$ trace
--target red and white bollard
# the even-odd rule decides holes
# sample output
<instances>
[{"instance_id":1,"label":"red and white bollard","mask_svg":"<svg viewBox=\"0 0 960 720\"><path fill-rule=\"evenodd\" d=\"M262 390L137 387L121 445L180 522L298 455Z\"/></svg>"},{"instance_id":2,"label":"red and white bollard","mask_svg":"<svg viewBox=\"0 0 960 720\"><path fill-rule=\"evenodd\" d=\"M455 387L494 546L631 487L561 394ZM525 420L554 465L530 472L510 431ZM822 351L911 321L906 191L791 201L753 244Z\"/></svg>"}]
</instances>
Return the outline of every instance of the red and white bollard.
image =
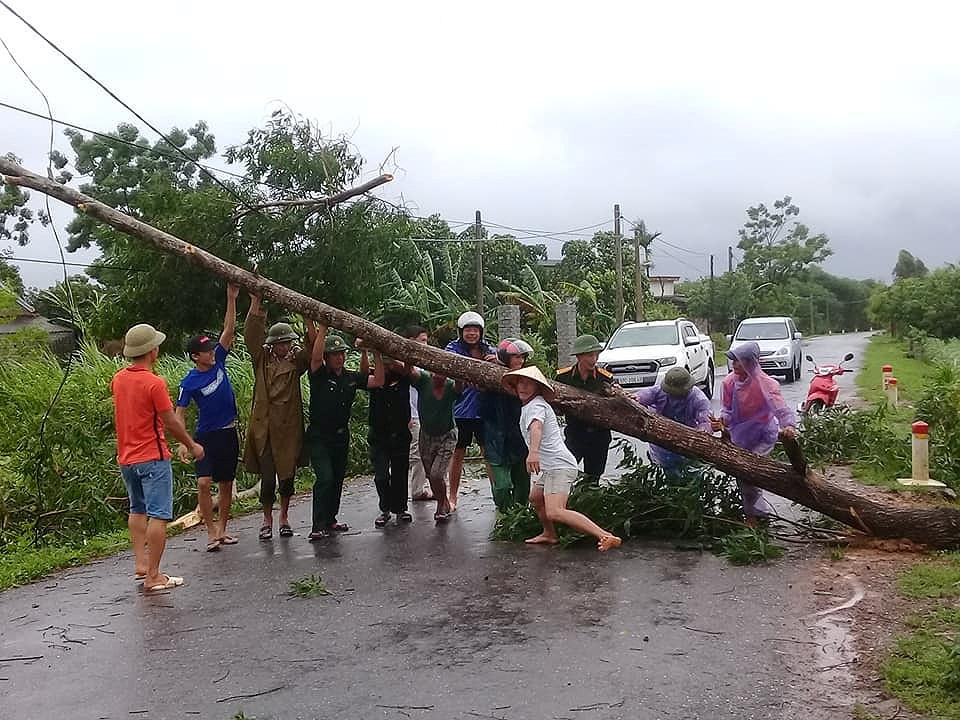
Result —
<instances>
[{"instance_id":1,"label":"red and white bollard","mask_svg":"<svg viewBox=\"0 0 960 720\"><path fill-rule=\"evenodd\" d=\"M899 479L898 482L904 485L931 487L947 487L941 482L929 478L929 427L927 423L922 421L912 423L912 477L908 479Z\"/></svg>"},{"instance_id":2,"label":"red and white bollard","mask_svg":"<svg viewBox=\"0 0 960 720\"><path fill-rule=\"evenodd\" d=\"M893 375L893 369L892 365L882 365L882 386L883 390L886 390L888 381Z\"/></svg>"},{"instance_id":3,"label":"red and white bollard","mask_svg":"<svg viewBox=\"0 0 960 720\"><path fill-rule=\"evenodd\" d=\"M896 408L898 404L898 381L895 377L891 377L886 380L885 393L887 403Z\"/></svg>"}]
</instances>

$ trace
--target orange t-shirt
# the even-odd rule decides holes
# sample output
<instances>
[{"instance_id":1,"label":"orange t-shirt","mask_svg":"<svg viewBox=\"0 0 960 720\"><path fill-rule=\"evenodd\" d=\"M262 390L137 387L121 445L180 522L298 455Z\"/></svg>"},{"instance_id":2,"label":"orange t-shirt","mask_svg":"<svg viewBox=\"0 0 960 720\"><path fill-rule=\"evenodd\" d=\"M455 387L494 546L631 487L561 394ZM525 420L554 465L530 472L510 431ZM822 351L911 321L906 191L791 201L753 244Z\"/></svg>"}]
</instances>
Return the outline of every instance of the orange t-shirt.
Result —
<instances>
[{"instance_id":1,"label":"orange t-shirt","mask_svg":"<svg viewBox=\"0 0 960 720\"><path fill-rule=\"evenodd\" d=\"M165 381L150 370L140 366L132 365L119 371L110 382L114 401L119 465L130 465L143 462L169 459L171 455L166 440L160 413L174 408Z\"/></svg>"}]
</instances>

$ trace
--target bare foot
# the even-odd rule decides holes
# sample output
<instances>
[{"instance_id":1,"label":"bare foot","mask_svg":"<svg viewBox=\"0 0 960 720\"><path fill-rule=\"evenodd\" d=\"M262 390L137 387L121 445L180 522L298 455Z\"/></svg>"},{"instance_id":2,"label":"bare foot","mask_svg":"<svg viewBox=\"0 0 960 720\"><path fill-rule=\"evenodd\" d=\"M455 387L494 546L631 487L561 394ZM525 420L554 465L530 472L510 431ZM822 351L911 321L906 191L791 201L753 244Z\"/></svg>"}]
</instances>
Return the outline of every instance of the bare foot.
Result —
<instances>
[{"instance_id":1,"label":"bare foot","mask_svg":"<svg viewBox=\"0 0 960 720\"><path fill-rule=\"evenodd\" d=\"M600 552L604 552L612 548L619 547L622 543L621 538L610 534L599 537L597 547Z\"/></svg>"},{"instance_id":2,"label":"bare foot","mask_svg":"<svg viewBox=\"0 0 960 720\"><path fill-rule=\"evenodd\" d=\"M540 535L525 540L525 543L530 544L558 544L558 537L541 533Z\"/></svg>"}]
</instances>

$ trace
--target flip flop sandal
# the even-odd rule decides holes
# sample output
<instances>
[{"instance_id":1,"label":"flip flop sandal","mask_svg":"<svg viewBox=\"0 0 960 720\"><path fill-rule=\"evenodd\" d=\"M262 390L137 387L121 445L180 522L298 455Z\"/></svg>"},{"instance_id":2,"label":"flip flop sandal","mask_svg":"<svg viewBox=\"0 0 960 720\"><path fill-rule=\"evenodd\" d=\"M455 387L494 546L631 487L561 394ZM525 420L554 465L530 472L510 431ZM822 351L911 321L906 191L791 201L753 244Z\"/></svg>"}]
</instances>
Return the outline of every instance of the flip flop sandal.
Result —
<instances>
[{"instance_id":1,"label":"flip flop sandal","mask_svg":"<svg viewBox=\"0 0 960 720\"><path fill-rule=\"evenodd\" d=\"M222 540L216 539L208 542L206 546L206 552L212 552L219 551Z\"/></svg>"},{"instance_id":2,"label":"flip flop sandal","mask_svg":"<svg viewBox=\"0 0 960 720\"><path fill-rule=\"evenodd\" d=\"M290 525L284 524L279 526L279 535L282 537L293 537L294 533Z\"/></svg>"},{"instance_id":3,"label":"flip flop sandal","mask_svg":"<svg viewBox=\"0 0 960 720\"><path fill-rule=\"evenodd\" d=\"M330 532L345 532L349 531L349 526L344 523L332 523L325 528Z\"/></svg>"},{"instance_id":4,"label":"flip flop sandal","mask_svg":"<svg viewBox=\"0 0 960 720\"><path fill-rule=\"evenodd\" d=\"M325 539L331 537L331 532L325 530L309 532L308 539L309 542L313 542Z\"/></svg>"},{"instance_id":5,"label":"flip flop sandal","mask_svg":"<svg viewBox=\"0 0 960 720\"><path fill-rule=\"evenodd\" d=\"M238 539L228 535L226 535L218 539L221 545L234 545L238 543Z\"/></svg>"},{"instance_id":6,"label":"flip flop sandal","mask_svg":"<svg viewBox=\"0 0 960 720\"><path fill-rule=\"evenodd\" d=\"M184 579L181 577L171 576L167 576L167 580L165 583L157 584L144 589L147 592L152 592L170 589L184 585Z\"/></svg>"},{"instance_id":7,"label":"flip flop sandal","mask_svg":"<svg viewBox=\"0 0 960 720\"><path fill-rule=\"evenodd\" d=\"M134 582L138 582L142 583L145 579L147 574L135 573L134 578Z\"/></svg>"},{"instance_id":8,"label":"flip flop sandal","mask_svg":"<svg viewBox=\"0 0 960 720\"><path fill-rule=\"evenodd\" d=\"M385 527L390 518L390 513L382 513L376 517L375 522L375 527L380 528Z\"/></svg>"},{"instance_id":9,"label":"flip flop sandal","mask_svg":"<svg viewBox=\"0 0 960 720\"><path fill-rule=\"evenodd\" d=\"M448 522L450 518L450 514L446 512L437 512L434 516L436 523L440 524L444 524Z\"/></svg>"},{"instance_id":10,"label":"flip flop sandal","mask_svg":"<svg viewBox=\"0 0 960 720\"><path fill-rule=\"evenodd\" d=\"M398 521L404 523L411 523L413 520L413 516L408 511L403 511L397 515Z\"/></svg>"},{"instance_id":11,"label":"flip flop sandal","mask_svg":"<svg viewBox=\"0 0 960 720\"><path fill-rule=\"evenodd\" d=\"M272 537L272 526L262 526L259 532L258 536L260 540L270 540Z\"/></svg>"}]
</instances>

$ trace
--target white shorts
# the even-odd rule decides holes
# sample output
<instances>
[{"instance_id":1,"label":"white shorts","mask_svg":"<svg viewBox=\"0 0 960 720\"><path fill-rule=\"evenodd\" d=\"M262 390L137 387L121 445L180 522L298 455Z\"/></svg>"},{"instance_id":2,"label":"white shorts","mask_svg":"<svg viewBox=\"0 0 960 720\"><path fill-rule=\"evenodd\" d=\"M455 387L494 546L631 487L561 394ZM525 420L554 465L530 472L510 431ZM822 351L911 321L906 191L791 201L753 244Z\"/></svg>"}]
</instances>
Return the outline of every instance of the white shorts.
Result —
<instances>
[{"instance_id":1,"label":"white shorts","mask_svg":"<svg viewBox=\"0 0 960 720\"><path fill-rule=\"evenodd\" d=\"M561 468L563 469L543 470L539 476L533 478L533 484L543 488L544 494L562 494L569 495L571 491L572 487L578 476L578 470L575 468Z\"/></svg>"}]
</instances>

